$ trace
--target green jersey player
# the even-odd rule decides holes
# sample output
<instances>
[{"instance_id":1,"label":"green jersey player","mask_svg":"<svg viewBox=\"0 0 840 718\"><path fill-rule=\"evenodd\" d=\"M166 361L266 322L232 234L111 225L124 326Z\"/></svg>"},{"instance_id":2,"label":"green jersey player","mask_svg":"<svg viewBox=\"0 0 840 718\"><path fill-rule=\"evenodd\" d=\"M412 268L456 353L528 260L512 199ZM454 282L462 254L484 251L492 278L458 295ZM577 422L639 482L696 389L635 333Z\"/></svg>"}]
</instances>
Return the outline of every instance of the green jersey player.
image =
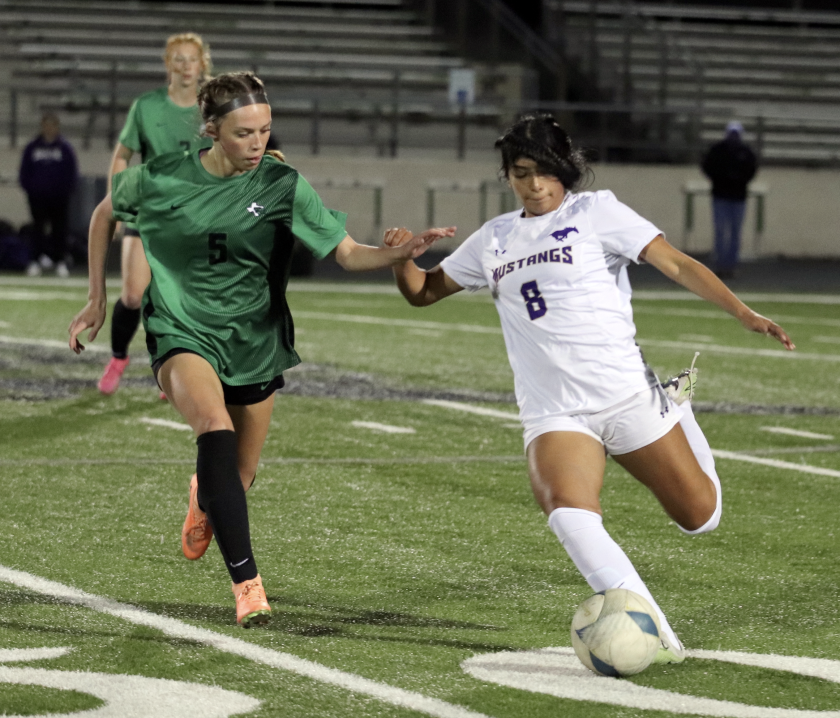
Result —
<instances>
[{"instance_id":1,"label":"green jersey player","mask_svg":"<svg viewBox=\"0 0 840 718\"><path fill-rule=\"evenodd\" d=\"M143 316L155 377L176 410L186 419L198 437L197 473L191 479L189 507L182 532L182 549L188 559L200 559L214 535L233 583L238 623L246 627L269 620L270 610L252 552L245 492L253 482L268 428L276 389L283 385L282 372L299 361L293 345L293 325L285 299L293 236L299 238L320 258L332 253L342 267L353 272L394 266L422 254L436 239L454 234L454 228L427 230L397 248L380 248L356 244L346 233L343 214L327 210L307 182L276 153L264 155L271 124L271 112L262 83L252 73L231 73L211 79L199 93L199 105L212 148L164 155L115 177L113 189L92 214L89 246L89 302L70 324L70 346L78 354L83 348L77 336L87 328L92 341L105 321L106 305L104 268L108 245L117 219L134 221L139 228L153 277L143 299Z\"/></svg>"},{"instance_id":2,"label":"green jersey player","mask_svg":"<svg viewBox=\"0 0 840 718\"><path fill-rule=\"evenodd\" d=\"M145 163L160 155L176 151L209 148L211 140L200 135L201 117L197 102L198 85L210 70L209 52L201 37L194 33L181 33L168 38L164 54L164 61L168 77L168 85L139 96L132 105L114 151L109 172L109 188L115 175L126 169L134 155L139 154L141 162ZM128 348L140 322L140 305L144 291L149 282L150 272L136 224L129 222L125 227L122 248L121 264L123 283L121 295L114 307L111 326L112 356L98 384L100 392L112 395L118 388L122 375L129 363Z\"/></svg>"}]
</instances>

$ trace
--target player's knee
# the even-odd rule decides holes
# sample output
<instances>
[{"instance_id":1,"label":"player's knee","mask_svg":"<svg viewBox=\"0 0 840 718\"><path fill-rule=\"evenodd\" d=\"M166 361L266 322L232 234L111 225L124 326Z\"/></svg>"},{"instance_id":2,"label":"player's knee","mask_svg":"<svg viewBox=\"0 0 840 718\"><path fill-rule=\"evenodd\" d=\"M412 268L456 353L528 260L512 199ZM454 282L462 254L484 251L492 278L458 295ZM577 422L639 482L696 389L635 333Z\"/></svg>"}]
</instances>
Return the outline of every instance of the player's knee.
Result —
<instances>
[{"instance_id":1,"label":"player's knee","mask_svg":"<svg viewBox=\"0 0 840 718\"><path fill-rule=\"evenodd\" d=\"M722 506L719 495L716 494L711 501L707 501L699 502L695 505L688 520L684 520L677 525L683 532L689 535L698 535L710 532L717 528L719 524L722 512Z\"/></svg>"},{"instance_id":2,"label":"player's knee","mask_svg":"<svg viewBox=\"0 0 840 718\"><path fill-rule=\"evenodd\" d=\"M240 477L243 487L246 492L251 489L256 479L256 469L249 467L240 467Z\"/></svg>"},{"instance_id":3,"label":"player's knee","mask_svg":"<svg viewBox=\"0 0 840 718\"><path fill-rule=\"evenodd\" d=\"M143 290L137 291L130 289L124 290L120 298L123 304L127 309L134 310L140 309L142 303L142 299L145 288Z\"/></svg>"},{"instance_id":4,"label":"player's knee","mask_svg":"<svg viewBox=\"0 0 840 718\"><path fill-rule=\"evenodd\" d=\"M218 431L233 431L234 429L232 422L225 412L225 414L209 415L200 419L196 428L196 434L200 436L207 433Z\"/></svg>"}]
</instances>

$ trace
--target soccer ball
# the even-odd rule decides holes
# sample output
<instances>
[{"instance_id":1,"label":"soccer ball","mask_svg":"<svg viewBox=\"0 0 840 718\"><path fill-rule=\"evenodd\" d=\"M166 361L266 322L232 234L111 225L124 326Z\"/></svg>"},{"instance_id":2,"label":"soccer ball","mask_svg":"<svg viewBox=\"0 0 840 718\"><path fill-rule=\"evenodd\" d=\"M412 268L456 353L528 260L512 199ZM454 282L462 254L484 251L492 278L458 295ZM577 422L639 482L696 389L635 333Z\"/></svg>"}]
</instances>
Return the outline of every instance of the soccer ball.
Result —
<instances>
[{"instance_id":1,"label":"soccer ball","mask_svg":"<svg viewBox=\"0 0 840 718\"><path fill-rule=\"evenodd\" d=\"M575 613L571 626L571 639L576 655L587 668L600 675L614 677L634 675L641 672L653 662L660 645L660 628L658 616L644 597L625 589L608 589L585 600Z\"/></svg>"}]
</instances>

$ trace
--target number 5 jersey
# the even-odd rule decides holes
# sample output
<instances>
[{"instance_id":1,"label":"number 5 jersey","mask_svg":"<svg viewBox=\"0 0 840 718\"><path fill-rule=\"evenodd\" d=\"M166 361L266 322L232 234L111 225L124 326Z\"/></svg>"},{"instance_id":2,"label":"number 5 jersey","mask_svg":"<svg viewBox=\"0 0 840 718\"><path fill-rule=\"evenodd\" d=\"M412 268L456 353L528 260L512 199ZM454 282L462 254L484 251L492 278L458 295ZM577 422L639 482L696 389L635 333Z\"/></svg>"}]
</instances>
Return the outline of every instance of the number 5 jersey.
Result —
<instances>
[{"instance_id":1,"label":"number 5 jersey","mask_svg":"<svg viewBox=\"0 0 840 718\"><path fill-rule=\"evenodd\" d=\"M255 169L227 178L213 176L202 165L198 151L165 154L113 176L112 201L115 219L136 222L153 276L143 298L142 315L152 362L175 348L190 349L206 359L224 383L233 387L269 381L301 361L294 349L293 323L285 298L294 236L299 239L320 259L330 253L346 236L345 215L325 208L315 191L294 168L266 154Z\"/></svg>"},{"instance_id":2,"label":"number 5 jersey","mask_svg":"<svg viewBox=\"0 0 840 718\"><path fill-rule=\"evenodd\" d=\"M656 384L655 375L646 367L637 343L629 297L630 290L625 268L662 231L620 202L611 191L568 193L559 209L539 217L525 218L520 210L500 216L486 223L441 263L445 273L458 284L472 291L489 286L499 313L509 360L514 373L516 395L523 424L556 416L598 412Z\"/></svg>"}]
</instances>

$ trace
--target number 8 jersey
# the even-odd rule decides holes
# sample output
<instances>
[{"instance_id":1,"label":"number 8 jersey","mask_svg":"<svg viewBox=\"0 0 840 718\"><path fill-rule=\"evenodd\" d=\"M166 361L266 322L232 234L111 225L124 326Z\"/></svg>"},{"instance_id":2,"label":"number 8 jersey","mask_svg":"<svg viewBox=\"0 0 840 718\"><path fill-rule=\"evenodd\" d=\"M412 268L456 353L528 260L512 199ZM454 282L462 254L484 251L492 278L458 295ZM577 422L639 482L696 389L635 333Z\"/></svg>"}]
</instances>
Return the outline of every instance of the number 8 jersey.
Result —
<instances>
[{"instance_id":1,"label":"number 8 jersey","mask_svg":"<svg viewBox=\"0 0 840 718\"><path fill-rule=\"evenodd\" d=\"M489 286L499 313L508 355L513 371L521 421L526 424L556 416L598 412L654 385L657 379L645 364L637 344L625 268L630 261L639 262L639 254L661 231L606 191L568 194L558 209L543 216L526 218L518 211L499 216L484 225L442 262L443 271L458 284L472 291Z\"/></svg>"}]
</instances>

